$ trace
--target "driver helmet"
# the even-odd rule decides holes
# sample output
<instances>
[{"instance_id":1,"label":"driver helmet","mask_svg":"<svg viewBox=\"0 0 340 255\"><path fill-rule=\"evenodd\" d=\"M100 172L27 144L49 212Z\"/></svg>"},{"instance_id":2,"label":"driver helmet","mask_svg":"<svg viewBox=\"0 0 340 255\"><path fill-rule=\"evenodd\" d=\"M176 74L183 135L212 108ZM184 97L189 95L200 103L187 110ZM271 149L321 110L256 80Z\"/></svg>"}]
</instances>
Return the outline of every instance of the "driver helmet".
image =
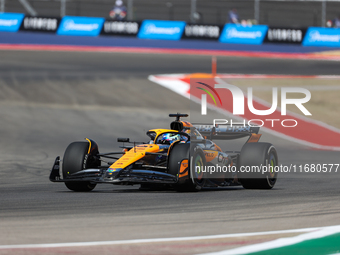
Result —
<instances>
[{"instance_id":1,"label":"driver helmet","mask_svg":"<svg viewBox=\"0 0 340 255\"><path fill-rule=\"evenodd\" d=\"M167 134L163 134L160 140L161 143L164 144L171 144L176 141L180 140L180 135L178 134L165 133Z\"/></svg>"}]
</instances>

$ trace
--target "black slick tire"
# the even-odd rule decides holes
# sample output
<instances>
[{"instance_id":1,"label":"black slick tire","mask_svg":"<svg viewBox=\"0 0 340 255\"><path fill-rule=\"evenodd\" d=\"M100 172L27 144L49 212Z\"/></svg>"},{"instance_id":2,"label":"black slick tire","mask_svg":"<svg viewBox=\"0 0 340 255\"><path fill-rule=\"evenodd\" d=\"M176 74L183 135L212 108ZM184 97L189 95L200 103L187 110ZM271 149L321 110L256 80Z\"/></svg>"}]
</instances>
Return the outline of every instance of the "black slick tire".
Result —
<instances>
[{"instance_id":1,"label":"black slick tire","mask_svg":"<svg viewBox=\"0 0 340 255\"><path fill-rule=\"evenodd\" d=\"M239 180L244 188L249 189L272 189L277 181L277 177L278 173L274 171L275 166L278 166L278 159L277 152L275 148L272 144L268 143L246 143L242 148L239 158L239 162L238 166L239 170L238 176ZM251 168L256 169L260 169L260 172L244 172L245 169L251 170ZM267 171L262 172L263 166L267 166Z\"/></svg>"},{"instance_id":2,"label":"black slick tire","mask_svg":"<svg viewBox=\"0 0 340 255\"><path fill-rule=\"evenodd\" d=\"M92 159L91 160L91 155L88 154L89 144L88 142L72 142L67 148L64 155L63 160L63 165L62 170L64 179L68 179L70 174L89 168L96 167L97 163ZM67 188L73 191L84 192L93 190L95 187L97 185L90 182L74 181L67 182L66 180L65 184Z\"/></svg>"}]
</instances>

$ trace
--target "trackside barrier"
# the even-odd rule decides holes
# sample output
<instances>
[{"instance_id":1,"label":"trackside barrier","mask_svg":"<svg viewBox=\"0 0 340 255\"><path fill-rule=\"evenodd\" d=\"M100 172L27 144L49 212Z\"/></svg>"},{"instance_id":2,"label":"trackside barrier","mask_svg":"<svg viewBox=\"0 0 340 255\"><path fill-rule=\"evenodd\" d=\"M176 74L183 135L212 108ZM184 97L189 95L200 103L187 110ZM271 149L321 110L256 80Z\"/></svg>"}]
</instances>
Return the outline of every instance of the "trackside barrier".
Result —
<instances>
[{"instance_id":1,"label":"trackside barrier","mask_svg":"<svg viewBox=\"0 0 340 255\"><path fill-rule=\"evenodd\" d=\"M133 36L137 36L141 23L142 22L122 21L106 20L102 29L101 34L102 35L116 35Z\"/></svg>"},{"instance_id":2,"label":"trackside barrier","mask_svg":"<svg viewBox=\"0 0 340 255\"><path fill-rule=\"evenodd\" d=\"M262 44L263 41L268 29L268 25L260 25L246 26L231 24L226 24L219 39L220 42L225 43L247 44Z\"/></svg>"},{"instance_id":3,"label":"trackside barrier","mask_svg":"<svg viewBox=\"0 0 340 255\"><path fill-rule=\"evenodd\" d=\"M182 34L182 39L203 39L214 40L218 40L221 34L223 27L222 25L218 25L194 24L186 24L183 35Z\"/></svg>"},{"instance_id":4,"label":"trackside barrier","mask_svg":"<svg viewBox=\"0 0 340 255\"><path fill-rule=\"evenodd\" d=\"M103 18L78 17L66 16L64 16L62 20L57 31L58 36L59 35L66 35L87 36L98 36L102 29L105 19Z\"/></svg>"},{"instance_id":5,"label":"trackside barrier","mask_svg":"<svg viewBox=\"0 0 340 255\"><path fill-rule=\"evenodd\" d=\"M145 20L141 22L104 20L106 18L70 16L65 16L61 19L57 17L37 17L27 16L21 13L0 13L0 32L15 32L21 30L56 33L58 35L87 36L112 35L134 36L143 39L174 40L187 39L202 39L217 40L221 43L248 44L253 44L258 45L264 43L288 43L299 44L305 46L319 46L340 47L340 29L334 28L308 27L308 29L302 28L270 27L266 25L259 25L245 26L237 24L214 25L200 24L192 24L181 21Z\"/></svg>"},{"instance_id":6,"label":"trackside barrier","mask_svg":"<svg viewBox=\"0 0 340 255\"><path fill-rule=\"evenodd\" d=\"M60 18L52 17L32 16L25 16L25 17L20 27L20 30L27 31L48 32L55 33L57 30L59 26L61 20Z\"/></svg>"},{"instance_id":7,"label":"trackside barrier","mask_svg":"<svg viewBox=\"0 0 340 255\"><path fill-rule=\"evenodd\" d=\"M299 28L279 27L269 27L266 36L264 40L264 43L275 43L296 44L301 44L306 33L307 29L308 28Z\"/></svg>"},{"instance_id":8,"label":"trackside barrier","mask_svg":"<svg viewBox=\"0 0 340 255\"><path fill-rule=\"evenodd\" d=\"M183 21L168 21L148 20L144 20L142 23L141 27L137 36L138 38L145 39L151 39L172 40L177 40L181 39L186 23Z\"/></svg>"},{"instance_id":9,"label":"trackside barrier","mask_svg":"<svg viewBox=\"0 0 340 255\"><path fill-rule=\"evenodd\" d=\"M20 13L0 13L0 31L13 32L17 32L19 29L21 25L23 19L25 15Z\"/></svg>"},{"instance_id":10,"label":"trackside barrier","mask_svg":"<svg viewBox=\"0 0 340 255\"><path fill-rule=\"evenodd\" d=\"M323 46L340 47L340 29L334 28L325 28L313 27L309 27L302 43L303 46Z\"/></svg>"}]
</instances>

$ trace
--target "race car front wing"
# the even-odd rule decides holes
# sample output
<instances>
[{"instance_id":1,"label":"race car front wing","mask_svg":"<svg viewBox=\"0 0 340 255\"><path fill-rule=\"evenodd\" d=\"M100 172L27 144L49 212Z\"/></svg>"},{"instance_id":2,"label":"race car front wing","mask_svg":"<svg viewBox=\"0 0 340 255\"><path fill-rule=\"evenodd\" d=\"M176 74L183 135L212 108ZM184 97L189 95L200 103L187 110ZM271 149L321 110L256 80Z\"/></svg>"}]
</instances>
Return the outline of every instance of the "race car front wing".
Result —
<instances>
[{"instance_id":1,"label":"race car front wing","mask_svg":"<svg viewBox=\"0 0 340 255\"><path fill-rule=\"evenodd\" d=\"M108 172L108 167L103 167L96 169L87 169L79 171L69 175L67 178L63 179L60 174L60 157L58 156L55 161L52 168L49 178L51 182L80 182L80 181L96 183L126 184L158 183L161 184L174 184L178 182L178 177L164 172L156 171L158 167L153 167L155 170L138 169L126 168L128 169L123 169L114 174ZM164 171L163 167L158 169Z\"/></svg>"}]
</instances>

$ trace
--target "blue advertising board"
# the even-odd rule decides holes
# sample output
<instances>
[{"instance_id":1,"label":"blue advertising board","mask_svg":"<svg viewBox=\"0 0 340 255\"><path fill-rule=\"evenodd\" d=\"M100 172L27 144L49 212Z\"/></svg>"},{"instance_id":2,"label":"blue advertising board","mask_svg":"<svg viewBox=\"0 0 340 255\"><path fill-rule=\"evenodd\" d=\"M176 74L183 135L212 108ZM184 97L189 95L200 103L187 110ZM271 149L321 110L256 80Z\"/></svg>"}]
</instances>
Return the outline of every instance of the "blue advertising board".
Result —
<instances>
[{"instance_id":1,"label":"blue advertising board","mask_svg":"<svg viewBox=\"0 0 340 255\"><path fill-rule=\"evenodd\" d=\"M168 21L148 20L144 20L142 24L138 34L138 38L147 39L153 39L174 40L179 40L181 37L183 33L186 23L182 21Z\"/></svg>"},{"instance_id":2,"label":"blue advertising board","mask_svg":"<svg viewBox=\"0 0 340 255\"><path fill-rule=\"evenodd\" d=\"M0 31L13 32L17 32L21 25L23 19L25 15L20 13L0 13Z\"/></svg>"},{"instance_id":3,"label":"blue advertising board","mask_svg":"<svg viewBox=\"0 0 340 255\"><path fill-rule=\"evenodd\" d=\"M262 44L263 41L268 29L268 25L258 25L246 26L235 24L226 24L223 29L223 30L219 39L220 42L225 43L247 44Z\"/></svg>"},{"instance_id":4,"label":"blue advertising board","mask_svg":"<svg viewBox=\"0 0 340 255\"><path fill-rule=\"evenodd\" d=\"M98 36L103 26L105 19L103 18L83 17L79 17L65 16L62 20L57 31L58 36L59 35L65 35L86 36Z\"/></svg>"},{"instance_id":5,"label":"blue advertising board","mask_svg":"<svg viewBox=\"0 0 340 255\"><path fill-rule=\"evenodd\" d=\"M328 46L339 47L340 45L340 29L334 28L329 28L313 27L309 27L302 43L303 46Z\"/></svg>"}]
</instances>

